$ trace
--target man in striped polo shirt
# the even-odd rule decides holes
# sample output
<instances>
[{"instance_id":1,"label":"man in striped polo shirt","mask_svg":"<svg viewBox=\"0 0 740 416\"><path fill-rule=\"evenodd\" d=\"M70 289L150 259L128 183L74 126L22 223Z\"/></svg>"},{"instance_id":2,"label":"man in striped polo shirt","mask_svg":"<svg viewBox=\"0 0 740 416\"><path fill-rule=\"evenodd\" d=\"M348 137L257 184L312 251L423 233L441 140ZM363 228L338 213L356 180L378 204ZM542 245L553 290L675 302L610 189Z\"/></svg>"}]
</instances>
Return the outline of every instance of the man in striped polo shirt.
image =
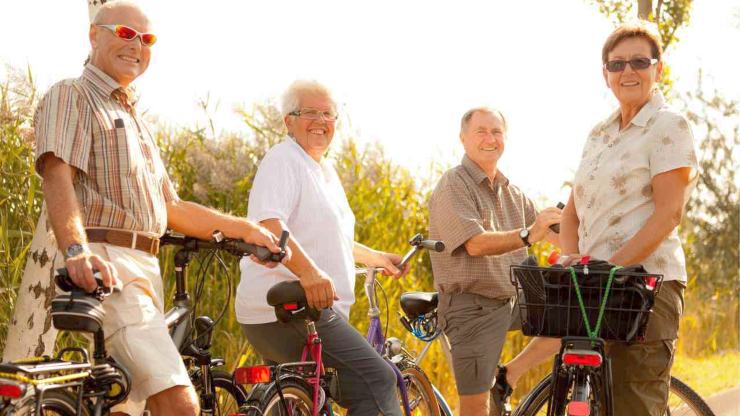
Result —
<instances>
[{"instance_id":1,"label":"man in striped polo shirt","mask_svg":"<svg viewBox=\"0 0 740 416\"><path fill-rule=\"evenodd\" d=\"M169 337L163 314L163 287L157 256L158 238L169 227L184 234L210 240L213 231L220 230L228 237L237 238L278 251L276 236L265 229L247 220L223 214L197 204L180 200L168 176L153 138L136 109L136 99L129 87L132 82L146 71L156 37L150 33L150 21L137 6L127 1L107 2L99 11L90 27L91 57L80 78L61 81L50 88L39 104L34 121L36 140L36 170L42 176L46 215L42 214L33 245L50 247L51 263L66 267L75 283L89 290L94 289L93 269L99 270L106 285L122 287L103 303L106 313L103 325L110 354L129 371L132 377L132 389L128 399L114 410L119 414L139 415L146 404L154 415L198 415L198 400L176 347ZM16 339L10 334L9 345Z\"/></svg>"}]
</instances>

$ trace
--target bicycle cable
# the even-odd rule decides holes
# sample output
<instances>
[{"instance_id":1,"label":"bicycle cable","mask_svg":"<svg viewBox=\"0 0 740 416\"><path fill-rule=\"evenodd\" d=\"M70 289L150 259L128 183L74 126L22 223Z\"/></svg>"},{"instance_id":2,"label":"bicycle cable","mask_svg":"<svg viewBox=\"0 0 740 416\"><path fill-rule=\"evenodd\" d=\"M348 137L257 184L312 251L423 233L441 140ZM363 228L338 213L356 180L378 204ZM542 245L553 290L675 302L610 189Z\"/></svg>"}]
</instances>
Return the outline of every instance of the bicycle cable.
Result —
<instances>
[{"instance_id":1,"label":"bicycle cable","mask_svg":"<svg viewBox=\"0 0 740 416\"><path fill-rule=\"evenodd\" d=\"M194 295L193 312L191 318L195 320L197 307L203 294L203 289L205 284L206 272L215 258L218 262L226 276L227 282L227 295L226 299L231 299L233 291L232 286L233 281L232 277L228 271L228 267L223 259L218 252L218 250L213 250L209 251L210 255L205 262L201 264L201 268L199 270L199 276L196 284L196 288ZM223 318L229 306L228 300L224 305L211 325L204 330L189 343L193 343L197 341L202 337L211 332Z\"/></svg>"},{"instance_id":2,"label":"bicycle cable","mask_svg":"<svg viewBox=\"0 0 740 416\"><path fill-rule=\"evenodd\" d=\"M374 292L376 300L377 298L377 288L379 287L383 296L386 312L386 324L384 327L384 340L387 339L388 329L390 322L390 311L387 294L382 285L376 279L374 282Z\"/></svg>"}]
</instances>

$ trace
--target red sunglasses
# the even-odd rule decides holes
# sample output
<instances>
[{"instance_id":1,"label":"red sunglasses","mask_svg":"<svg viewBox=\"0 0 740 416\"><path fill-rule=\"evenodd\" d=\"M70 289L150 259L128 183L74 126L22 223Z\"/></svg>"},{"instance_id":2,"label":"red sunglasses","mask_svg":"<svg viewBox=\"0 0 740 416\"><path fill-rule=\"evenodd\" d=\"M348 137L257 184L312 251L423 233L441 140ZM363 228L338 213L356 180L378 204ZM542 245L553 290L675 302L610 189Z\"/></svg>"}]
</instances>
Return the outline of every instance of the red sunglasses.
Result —
<instances>
[{"instance_id":1,"label":"red sunglasses","mask_svg":"<svg viewBox=\"0 0 740 416\"><path fill-rule=\"evenodd\" d=\"M141 33L129 27L120 24L118 25L96 25L96 26L105 28L110 30L118 37L129 41L135 39L138 35L143 45L150 47L155 44L157 39L156 35L149 33Z\"/></svg>"}]
</instances>

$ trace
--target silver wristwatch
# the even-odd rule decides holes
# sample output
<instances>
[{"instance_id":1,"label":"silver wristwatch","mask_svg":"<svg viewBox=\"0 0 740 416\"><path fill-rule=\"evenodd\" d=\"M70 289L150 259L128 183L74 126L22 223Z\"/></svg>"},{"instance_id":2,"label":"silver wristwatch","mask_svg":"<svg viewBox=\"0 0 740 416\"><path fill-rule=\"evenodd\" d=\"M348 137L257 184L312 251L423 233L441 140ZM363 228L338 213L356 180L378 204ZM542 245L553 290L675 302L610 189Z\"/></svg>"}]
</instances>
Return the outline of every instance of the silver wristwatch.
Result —
<instances>
[{"instance_id":1,"label":"silver wristwatch","mask_svg":"<svg viewBox=\"0 0 740 416\"><path fill-rule=\"evenodd\" d=\"M65 260L69 258L74 257L84 252L88 251L87 247L79 243L72 243L74 244L69 245L64 252L64 256Z\"/></svg>"},{"instance_id":2,"label":"silver wristwatch","mask_svg":"<svg viewBox=\"0 0 740 416\"><path fill-rule=\"evenodd\" d=\"M519 236L525 245L527 247L531 247L532 244L531 244L529 240L529 236L530 234L528 229L524 228L519 232Z\"/></svg>"}]
</instances>

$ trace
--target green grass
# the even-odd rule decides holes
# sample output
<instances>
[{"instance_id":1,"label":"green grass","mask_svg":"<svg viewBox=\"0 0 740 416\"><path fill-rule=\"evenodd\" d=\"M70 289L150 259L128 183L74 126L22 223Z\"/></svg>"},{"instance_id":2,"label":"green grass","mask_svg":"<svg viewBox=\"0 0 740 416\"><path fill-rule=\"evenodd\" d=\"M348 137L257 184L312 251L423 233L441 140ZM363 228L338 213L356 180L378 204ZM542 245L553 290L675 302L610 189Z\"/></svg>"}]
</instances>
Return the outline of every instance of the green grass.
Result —
<instances>
[{"instance_id":1,"label":"green grass","mask_svg":"<svg viewBox=\"0 0 740 416\"><path fill-rule=\"evenodd\" d=\"M729 351L706 357L696 358L685 356L676 356L672 372L672 374L683 381L704 398L720 392L740 385L740 352L736 351Z\"/></svg>"}]
</instances>

